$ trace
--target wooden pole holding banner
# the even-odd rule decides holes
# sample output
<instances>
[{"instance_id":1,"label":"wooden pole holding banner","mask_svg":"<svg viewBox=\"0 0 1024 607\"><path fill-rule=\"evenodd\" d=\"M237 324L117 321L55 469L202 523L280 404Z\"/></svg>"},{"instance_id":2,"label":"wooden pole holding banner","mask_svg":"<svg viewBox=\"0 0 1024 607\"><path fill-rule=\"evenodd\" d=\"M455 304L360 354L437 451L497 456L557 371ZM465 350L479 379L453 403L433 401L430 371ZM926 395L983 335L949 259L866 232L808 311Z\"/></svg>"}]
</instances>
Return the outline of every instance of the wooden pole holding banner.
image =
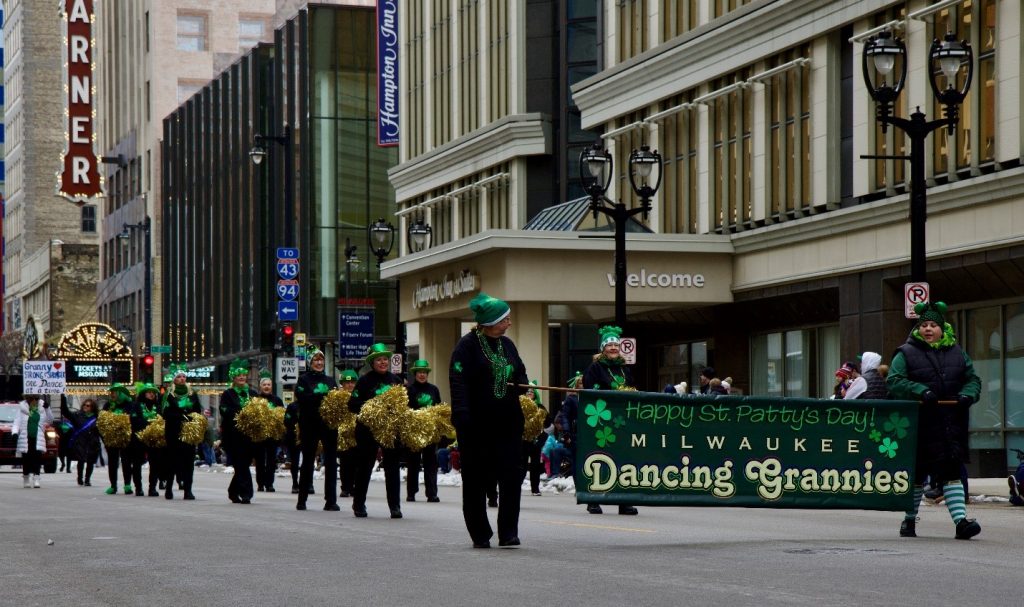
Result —
<instances>
[{"instance_id":1,"label":"wooden pole holding banner","mask_svg":"<svg viewBox=\"0 0 1024 607\"><path fill-rule=\"evenodd\" d=\"M527 389L538 389L556 392L571 393L577 393L581 390L569 388L528 384L517 384L510 382L507 384L510 386Z\"/></svg>"}]
</instances>

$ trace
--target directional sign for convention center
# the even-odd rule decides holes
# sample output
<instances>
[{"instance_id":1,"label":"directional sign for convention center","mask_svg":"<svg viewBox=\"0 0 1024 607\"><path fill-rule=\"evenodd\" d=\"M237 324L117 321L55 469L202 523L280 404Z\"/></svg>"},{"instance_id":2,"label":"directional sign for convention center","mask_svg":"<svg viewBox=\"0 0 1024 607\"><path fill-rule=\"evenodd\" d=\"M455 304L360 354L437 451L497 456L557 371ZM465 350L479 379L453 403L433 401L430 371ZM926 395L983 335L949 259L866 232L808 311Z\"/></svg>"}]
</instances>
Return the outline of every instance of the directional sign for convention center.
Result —
<instances>
[{"instance_id":1,"label":"directional sign for convention center","mask_svg":"<svg viewBox=\"0 0 1024 607\"><path fill-rule=\"evenodd\" d=\"M298 304L294 302L284 301L278 301L278 321L298 321Z\"/></svg>"},{"instance_id":2,"label":"directional sign for convention center","mask_svg":"<svg viewBox=\"0 0 1024 607\"><path fill-rule=\"evenodd\" d=\"M279 279L277 283L277 293L280 300L291 302L296 300L299 292L299 281L292 279Z\"/></svg>"}]
</instances>

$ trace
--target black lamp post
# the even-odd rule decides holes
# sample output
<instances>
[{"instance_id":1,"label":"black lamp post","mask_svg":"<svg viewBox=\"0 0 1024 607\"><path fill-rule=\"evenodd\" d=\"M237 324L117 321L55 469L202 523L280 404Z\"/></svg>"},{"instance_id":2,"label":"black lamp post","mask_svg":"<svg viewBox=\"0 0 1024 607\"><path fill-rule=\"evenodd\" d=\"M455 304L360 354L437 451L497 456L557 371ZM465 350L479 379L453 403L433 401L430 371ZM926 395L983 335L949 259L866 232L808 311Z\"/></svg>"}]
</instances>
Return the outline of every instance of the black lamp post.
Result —
<instances>
[{"instance_id":1,"label":"black lamp post","mask_svg":"<svg viewBox=\"0 0 1024 607\"><path fill-rule=\"evenodd\" d=\"M368 227L368 235L370 242L370 250L377 260L379 270L384 260L392 251L395 241L396 230L392 223L380 218ZM400 282L396 277L395 281L396 315L395 323L396 337L396 353L402 354L403 370L407 362L405 328L400 319Z\"/></svg>"},{"instance_id":2,"label":"black lamp post","mask_svg":"<svg viewBox=\"0 0 1024 607\"><path fill-rule=\"evenodd\" d=\"M656 150L652 152L646 144L638 150L633 150L629 158L629 177L632 188L641 201L640 207L628 208L621 202L613 202L604 195L612 179L613 158L598 142L580 153L580 182L590 197L590 209L595 215L601 212L613 220L615 229L615 323L624 328L626 315L626 259L625 236L628 219L642 213L645 221L651 209L651 199L660 187L662 172L660 165L663 158ZM658 167L657 180L650 186L649 181L654 166Z\"/></svg>"},{"instance_id":3,"label":"black lamp post","mask_svg":"<svg viewBox=\"0 0 1024 607\"><path fill-rule=\"evenodd\" d=\"M430 225L425 223L421 217L414 223L410 225L407 231L408 235L407 241L412 252L418 252L429 246L432 235L432 229Z\"/></svg>"},{"instance_id":4,"label":"black lamp post","mask_svg":"<svg viewBox=\"0 0 1024 607\"><path fill-rule=\"evenodd\" d=\"M255 134L253 146L249 152L250 158L254 165L259 166L268 154L267 148L269 143L275 143L283 146L285 151L284 167L285 183L284 209L285 217L285 246L290 247L294 245L294 210L292 181L294 172L293 165L294 160L291 146L290 127L285 125L282 135L271 135Z\"/></svg>"},{"instance_id":5,"label":"black lamp post","mask_svg":"<svg viewBox=\"0 0 1024 607\"><path fill-rule=\"evenodd\" d=\"M868 91L876 104L876 118L882 125L883 134L889 124L901 129L911 141L911 152L909 156L893 155L866 155L861 158L909 160L911 165L910 198L911 244L911 282L926 281L926 246L925 227L927 212L925 173L925 141L929 134L945 126L951 136L959 119L958 110L970 87L973 74L973 53L967 41L958 42L954 34L948 32L943 40L934 39L929 54L929 81L935 97L944 105L944 118L927 121L919 106L909 119L891 116L892 107L904 87L907 71L906 48L903 42L886 30L865 41L863 53L863 74ZM967 68L962 87L956 88L961 68L965 63ZM888 82L895 68L896 83Z\"/></svg>"},{"instance_id":6,"label":"black lamp post","mask_svg":"<svg viewBox=\"0 0 1024 607\"><path fill-rule=\"evenodd\" d=\"M130 241L131 231L140 230L144 237L144 260L145 264L144 285L144 333L145 345L147 349L152 347L152 320L151 309L152 289L151 266L152 261L151 226L151 218L147 215L144 220L136 224L124 224L121 232L118 236L123 247L127 247Z\"/></svg>"}]
</instances>

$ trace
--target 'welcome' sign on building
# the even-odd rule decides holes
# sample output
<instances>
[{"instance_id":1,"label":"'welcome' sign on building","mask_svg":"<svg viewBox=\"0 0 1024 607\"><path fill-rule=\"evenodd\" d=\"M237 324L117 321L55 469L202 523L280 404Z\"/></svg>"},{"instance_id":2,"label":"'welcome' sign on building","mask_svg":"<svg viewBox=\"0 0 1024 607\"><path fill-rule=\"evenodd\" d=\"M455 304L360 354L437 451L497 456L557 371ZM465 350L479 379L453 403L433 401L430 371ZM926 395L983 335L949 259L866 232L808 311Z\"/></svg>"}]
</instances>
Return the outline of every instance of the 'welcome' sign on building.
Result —
<instances>
[{"instance_id":1,"label":"'welcome' sign on building","mask_svg":"<svg viewBox=\"0 0 1024 607\"><path fill-rule=\"evenodd\" d=\"M65 148L62 154L57 186L58 194L79 203L101 194L101 183L94 143L95 131L93 98L94 90L93 70L92 23L94 12L93 0L62 0L61 6L65 35L64 103L68 122L65 127Z\"/></svg>"},{"instance_id":2,"label":"'welcome' sign on building","mask_svg":"<svg viewBox=\"0 0 1024 607\"><path fill-rule=\"evenodd\" d=\"M398 5L398 0L377 0L377 56L378 78L378 146L394 146L399 144L400 127L399 114Z\"/></svg>"},{"instance_id":3,"label":"'welcome' sign on building","mask_svg":"<svg viewBox=\"0 0 1024 607\"><path fill-rule=\"evenodd\" d=\"M904 511L912 504L918 404L906 401L830 400L741 397L690 397L644 392L587 390L580 392L575 483L580 503L635 504L670 506L752 506L780 508L841 508Z\"/></svg>"}]
</instances>

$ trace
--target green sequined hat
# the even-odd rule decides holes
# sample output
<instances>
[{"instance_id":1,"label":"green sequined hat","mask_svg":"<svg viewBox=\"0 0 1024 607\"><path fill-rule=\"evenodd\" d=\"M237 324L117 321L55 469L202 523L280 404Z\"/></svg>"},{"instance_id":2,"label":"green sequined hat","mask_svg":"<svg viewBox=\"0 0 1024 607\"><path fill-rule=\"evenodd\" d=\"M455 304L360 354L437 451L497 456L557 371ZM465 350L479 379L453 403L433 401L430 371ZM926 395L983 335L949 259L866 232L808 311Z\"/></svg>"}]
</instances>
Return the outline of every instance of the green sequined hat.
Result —
<instances>
[{"instance_id":1,"label":"green sequined hat","mask_svg":"<svg viewBox=\"0 0 1024 607\"><path fill-rule=\"evenodd\" d=\"M265 368L261 368L258 373L259 380L268 379L273 379L273 374L269 369Z\"/></svg>"},{"instance_id":2,"label":"green sequined hat","mask_svg":"<svg viewBox=\"0 0 1024 607\"><path fill-rule=\"evenodd\" d=\"M382 356L386 356L390 358L393 352L389 350L385 344L381 343L375 343L370 348L365 358L366 364L372 365L373 360Z\"/></svg>"},{"instance_id":3,"label":"green sequined hat","mask_svg":"<svg viewBox=\"0 0 1024 607\"><path fill-rule=\"evenodd\" d=\"M174 374L170 372L167 373L163 375L163 383L172 383L174 379Z\"/></svg>"},{"instance_id":4,"label":"green sequined hat","mask_svg":"<svg viewBox=\"0 0 1024 607\"><path fill-rule=\"evenodd\" d=\"M353 382L358 381L359 377L357 372L353 370L347 369L342 371L340 377L340 382Z\"/></svg>"},{"instance_id":5,"label":"green sequined hat","mask_svg":"<svg viewBox=\"0 0 1024 607\"><path fill-rule=\"evenodd\" d=\"M919 315L917 325L925 321L930 321L934 322L940 327L944 327L945 323L944 316L948 306L943 302L940 301L936 302L924 302L915 305L915 312Z\"/></svg>"},{"instance_id":6,"label":"green sequined hat","mask_svg":"<svg viewBox=\"0 0 1024 607\"><path fill-rule=\"evenodd\" d=\"M496 324L506 318L510 313L510 306L504 301L481 292L470 301L469 306L474 313L474 319L476 323L482 326L491 326Z\"/></svg>"},{"instance_id":7,"label":"green sequined hat","mask_svg":"<svg viewBox=\"0 0 1024 607\"><path fill-rule=\"evenodd\" d=\"M158 395L160 391L156 386L151 383L142 383L137 386L137 395L141 396L144 393L149 391L156 392Z\"/></svg>"},{"instance_id":8,"label":"green sequined hat","mask_svg":"<svg viewBox=\"0 0 1024 607\"><path fill-rule=\"evenodd\" d=\"M318 356L325 359L325 355L322 350L321 350L315 346L311 346L307 353L307 360L311 361Z\"/></svg>"},{"instance_id":9,"label":"green sequined hat","mask_svg":"<svg viewBox=\"0 0 1024 607\"><path fill-rule=\"evenodd\" d=\"M410 368L410 372L414 373L419 371L423 371L429 373L431 369L430 363L424 359L419 359L414 362Z\"/></svg>"},{"instance_id":10,"label":"green sequined hat","mask_svg":"<svg viewBox=\"0 0 1024 607\"><path fill-rule=\"evenodd\" d=\"M188 366L184 363L180 363L176 364L171 364L169 368L170 373L172 376L172 380L179 375L187 376Z\"/></svg>"},{"instance_id":11,"label":"green sequined hat","mask_svg":"<svg viewBox=\"0 0 1024 607\"><path fill-rule=\"evenodd\" d=\"M622 329L618 326L602 326L598 331L600 335L600 349L603 350L607 344L617 344L621 343L621 339Z\"/></svg>"},{"instance_id":12,"label":"green sequined hat","mask_svg":"<svg viewBox=\"0 0 1024 607\"><path fill-rule=\"evenodd\" d=\"M237 358L231 362L228 371L228 377L232 379L239 375L248 374L250 370L249 366L249 362L243 359Z\"/></svg>"},{"instance_id":13,"label":"green sequined hat","mask_svg":"<svg viewBox=\"0 0 1024 607\"><path fill-rule=\"evenodd\" d=\"M123 395L123 396L130 397L130 393L128 388L121 383L113 383L110 387L108 391L111 392Z\"/></svg>"}]
</instances>

